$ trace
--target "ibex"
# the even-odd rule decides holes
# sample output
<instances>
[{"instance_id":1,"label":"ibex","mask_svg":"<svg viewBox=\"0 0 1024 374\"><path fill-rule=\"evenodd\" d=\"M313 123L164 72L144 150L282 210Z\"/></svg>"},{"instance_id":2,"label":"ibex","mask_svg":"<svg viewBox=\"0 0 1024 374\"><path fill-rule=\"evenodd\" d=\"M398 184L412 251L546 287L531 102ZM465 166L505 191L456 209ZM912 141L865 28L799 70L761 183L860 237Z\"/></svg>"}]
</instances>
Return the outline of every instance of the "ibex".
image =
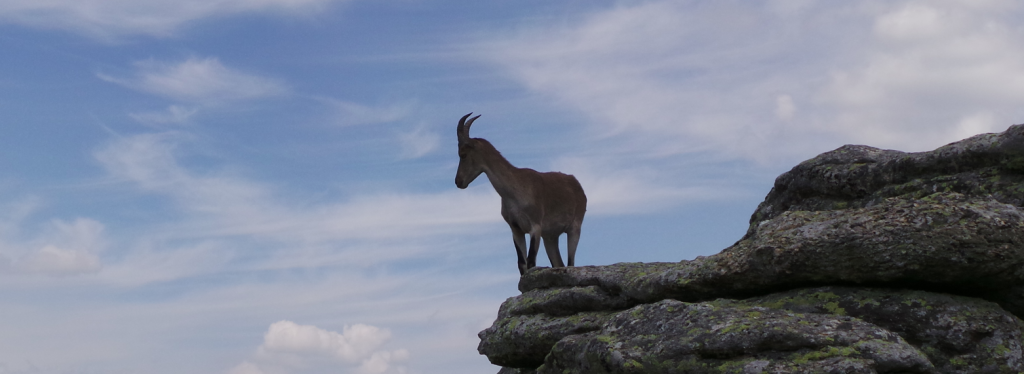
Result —
<instances>
[{"instance_id":1,"label":"ibex","mask_svg":"<svg viewBox=\"0 0 1024 374\"><path fill-rule=\"evenodd\" d=\"M493 187L501 198L501 214L511 229L518 258L518 264L521 275L527 270L536 266L536 256L542 239L552 267L564 267L558 247L558 238L563 233L567 234L568 266L574 266L574 259L581 232L581 227L586 209L587 199L581 185L574 176L556 172L538 172L532 169L515 167L500 154L490 142L481 138L469 138L469 131L472 124L479 116L468 119L472 112L461 118L457 127L459 163L455 183L458 188L465 189L482 173L486 173ZM530 234L530 245L528 253L525 246L525 234Z\"/></svg>"}]
</instances>

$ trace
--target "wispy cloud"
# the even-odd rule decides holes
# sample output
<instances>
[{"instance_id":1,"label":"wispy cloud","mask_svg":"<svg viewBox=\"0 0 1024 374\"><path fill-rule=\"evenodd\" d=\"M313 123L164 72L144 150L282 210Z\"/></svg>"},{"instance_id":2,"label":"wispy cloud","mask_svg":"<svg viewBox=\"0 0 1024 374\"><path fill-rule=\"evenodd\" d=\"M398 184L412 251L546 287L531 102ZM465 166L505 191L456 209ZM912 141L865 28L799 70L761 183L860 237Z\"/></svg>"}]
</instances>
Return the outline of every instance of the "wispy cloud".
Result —
<instances>
[{"instance_id":1,"label":"wispy cloud","mask_svg":"<svg viewBox=\"0 0 1024 374\"><path fill-rule=\"evenodd\" d=\"M28 226L27 219L37 210L38 202L37 198L29 198L10 204L7 208L13 213L0 218L0 274L41 275L61 277L97 273L103 265L99 255L108 245L104 225L95 220L87 218L78 218L69 222L61 219L52 219L35 228Z\"/></svg>"},{"instance_id":2,"label":"wispy cloud","mask_svg":"<svg viewBox=\"0 0 1024 374\"><path fill-rule=\"evenodd\" d=\"M126 78L112 76L105 74L97 75L102 79L133 89L184 102L203 105L215 105L221 103L280 95L288 91L284 84L276 80L242 72L225 66L216 58L201 58L193 57L179 63L169 63L152 60L139 61L135 64L137 71L134 77ZM191 115L187 109L172 106L169 113L176 119L184 119Z\"/></svg>"},{"instance_id":3,"label":"wispy cloud","mask_svg":"<svg viewBox=\"0 0 1024 374\"><path fill-rule=\"evenodd\" d=\"M42 28L70 30L100 39L110 40L132 35L170 36L185 24L206 18L249 13L273 13L277 12L306 13L317 11L337 0L238 0L216 1L190 0L9 0L0 3L0 22L13 23Z\"/></svg>"},{"instance_id":4,"label":"wispy cloud","mask_svg":"<svg viewBox=\"0 0 1024 374\"><path fill-rule=\"evenodd\" d=\"M565 157L557 160L552 164L552 169L569 171L580 181L588 198L588 215L603 215L608 216L624 214L646 213L676 208L683 204L698 201L726 200L747 194L740 186L719 186L706 179L694 179L687 181L673 180L674 175L667 177L660 172L650 167L623 167L612 163L602 157L594 157L589 159L574 157Z\"/></svg>"},{"instance_id":5,"label":"wispy cloud","mask_svg":"<svg viewBox=\"0 0 1024 374\"><path fill-rule=\"evenodd\" d=\"M46 238L36 240L48 243L28 254L19 264L28 271L53 275L73 275L98 272L102 266L97 251L104 246L103 225L95 220L80 218L72 222L57 220L51 221L51 229L53 233Z\"/></svg>"},{"instance_id":6,"label":"wispy cloud","mask_svg":"<svg viewBox=\"0 0 1024 374\"><path fill-rule=\"evenodd\" d=\"M419 158L435 150L440 146L441 140L440 135L435 132L430 131L422 126L411 131L398 134L398 141L402 146L401 158L408 159Z\"/></svg>"},{"instance_id":7,"label":"wispy cloud","mask_svg":"<svg viewBox=\"0 0 1024 374\"><path fill-rule=\"evenodd\" d=\"M165 195L175 200L180 209L198 216L203 225L210 225L204 234L232 235L251 234L270 236L298 233L324 239L338 239L358 237L394 237L398 235L416 235L427 230L436 230L456 224L493 221L496 205L488 203L494 196L456 191L437 194L383 195L361 196L356 200L305 208L280 201L271 187L230 174L197 174L179 165L175 153L177 135L171 133L139 135L118 139L97 152L96 157L112 175L148 191Z\"/></svg>"},{"instance_id":8,"label":"wispy cloud","mask_svg":"<svg viewBox=\"0 0 1024 374\"><path fill-rule=\"evenodd\" d=\"M152 233L154 240L245 240L249 238L285 245L288 255L268 256L274 267L315 267L342 261L355 265L400 260L405 256L421 256L419 246L412 244L430 237L440 237L460 232L471 232L481 225L500 221L497 196L489 189L478 189L474 192L455 190L431 194L374 194L351 197L339 196L336 200L312 206L292 200L273 187L225 172L198 173L181 166L177 160L177 146L184 138L178 133L159 133L119 138L97 151L96 156L112 177L144 192L168 198L185 219L169 225L162 233ZM141 251L127 257L139 268L166 263L201 261L200 269L226 261L223 251L211 251L200 246L193 251L183 248L172 253ZM361 241L374 240L378 244L414 241L397 245L406 250L372 251L358 249ZM165 270L154 269L153 274L143 270L138 276L149 277L164 274ZM115 265L110 272L130 271ZM331 250L323 249L330 244Z\"/></svg>"},{"instance_id":9,"label":"wispy cloud","mask_svg":"<svg viewBox=\"0 0 1024 374\"><path fill-rule=\"evenodd\" d=\"M397 121L407 117L412 112L413 106L411 103L399 103L377 106L364 104L348 101L322 97L316 97L315 100L322 103L332 110L330 122L342 126L347 126L366 125L388 123Z\"/></svg>"},{"instance_id":10,"label":"wispy cloud","mask_svg":"<svg viewBox=\"0 0 1024 374\"><path fill-rule=\"evenodd\" d=\"M199 107L190 107L178 105L171 105L163 111L157 111L133 113L128 114L130 117L141 123L151 125L176 125L188 123L190 119L199 111Z\"/></svg>"},{"instance_id":11,"label":"wispy cloud","mask_svg":"<svg viewBox=\"0 0 1024 374\"><path fill-rule=\"evenodd\" d=\"M962 137L967 132L1001 130L1024 115L1019 103L1024 80L1024 52L1014 47L1024 41L1024 31L1014 23L1024 11L1024 4L1007 1L966 2L950 1L856 2L839 5L794 1L777 1L754 4L735 1L715 2L652 1L598 11L572 24L523 31L484 43L491 48L486 57L528 88L588 115L599 135L634 139L626 144L645 144L652 153L714 152L760 162L806 156L847 142L914 150L928 149Z\"/></svg>"}]
</instances>

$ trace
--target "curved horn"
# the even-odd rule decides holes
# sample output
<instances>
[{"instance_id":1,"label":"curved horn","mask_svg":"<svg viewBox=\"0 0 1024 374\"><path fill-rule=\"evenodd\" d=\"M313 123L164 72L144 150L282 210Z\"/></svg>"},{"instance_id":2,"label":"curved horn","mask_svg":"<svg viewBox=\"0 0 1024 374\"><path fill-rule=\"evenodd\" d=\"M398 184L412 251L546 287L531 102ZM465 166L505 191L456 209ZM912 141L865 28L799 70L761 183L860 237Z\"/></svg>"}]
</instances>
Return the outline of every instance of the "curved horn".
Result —
<instances>
[{"instance_id":1,"label":"curved horn","mask_svg":"<svg viewBox=\"0 0 1024 374\"><path fill-rule=\"evenodd\" d=\"M465 127L465 132L467 136L468 137L471 125L476 119L480 117L480 115L478 115L476 116L471 118L466 122Z\"/></svg>"},{"instance_id":2,"label":"curved horn","mask_svg":"<svg viewBox=\"0 0 1024 374\"><path fill-rule=\"evenodd\" d=\"M460 119L457 129L457 134L459 143L462 143L469 139L468 132L468 127L466 124L466 119L474 113L470 112L471 113L467 114Z\"/></svg>"}]
</instances>

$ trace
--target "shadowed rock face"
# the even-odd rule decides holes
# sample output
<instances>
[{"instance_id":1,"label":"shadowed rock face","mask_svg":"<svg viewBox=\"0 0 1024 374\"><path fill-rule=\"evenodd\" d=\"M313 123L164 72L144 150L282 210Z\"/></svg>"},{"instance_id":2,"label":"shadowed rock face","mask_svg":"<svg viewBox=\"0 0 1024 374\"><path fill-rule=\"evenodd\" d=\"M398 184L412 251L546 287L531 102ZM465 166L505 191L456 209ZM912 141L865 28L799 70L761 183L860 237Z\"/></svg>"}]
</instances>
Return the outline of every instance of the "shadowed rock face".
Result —
<instances>
[{"instance_id":1,"label":"shadowed rock face","mask_svg":"<svg viewBox=\"0 0 1024 374\"><path fill-rule=\"evenodd\" d=\"M909 153L847 145L804 162L777 178L775 186L752 216L750 229L740 241L718 254L677 263L622 263L609 266L541 269L525 273L519 284L523 294L505 301L493 326L481 332L479 351L508 373L1024 373L1021 344L1024 304L1024 128L1019 124L1000 134L979 135L929 152Z\"/></svg>"}]
</instances>

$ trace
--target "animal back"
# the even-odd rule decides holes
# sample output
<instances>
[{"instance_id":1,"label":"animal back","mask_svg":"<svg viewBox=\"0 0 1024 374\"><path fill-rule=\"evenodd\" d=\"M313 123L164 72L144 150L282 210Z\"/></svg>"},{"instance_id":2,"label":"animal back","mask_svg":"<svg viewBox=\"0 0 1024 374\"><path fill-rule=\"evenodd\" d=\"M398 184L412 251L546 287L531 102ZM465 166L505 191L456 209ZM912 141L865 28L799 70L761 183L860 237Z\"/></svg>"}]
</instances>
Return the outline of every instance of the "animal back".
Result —
<instances>
[{"instance_id":1,"label":"animal back","mask_svg":"<svg viewBox=\"0 0 1024 374\"><path fill-rule=\"evenodd\" d=\"M566 224L580 224L586 211L587 198L581 185L574 176L558 172L540 173L544 188L540 194L544 203L545 221L552 220Z\"/></svg>"}]
</instances>

